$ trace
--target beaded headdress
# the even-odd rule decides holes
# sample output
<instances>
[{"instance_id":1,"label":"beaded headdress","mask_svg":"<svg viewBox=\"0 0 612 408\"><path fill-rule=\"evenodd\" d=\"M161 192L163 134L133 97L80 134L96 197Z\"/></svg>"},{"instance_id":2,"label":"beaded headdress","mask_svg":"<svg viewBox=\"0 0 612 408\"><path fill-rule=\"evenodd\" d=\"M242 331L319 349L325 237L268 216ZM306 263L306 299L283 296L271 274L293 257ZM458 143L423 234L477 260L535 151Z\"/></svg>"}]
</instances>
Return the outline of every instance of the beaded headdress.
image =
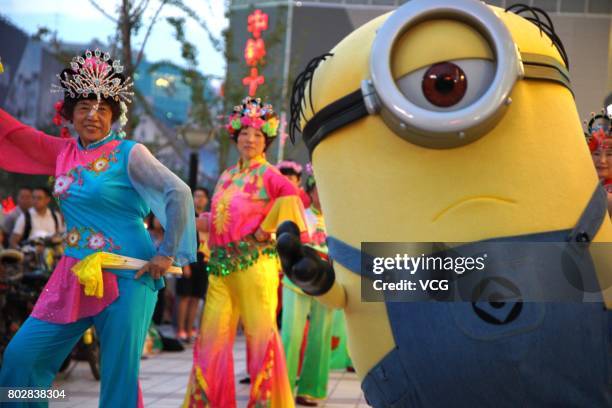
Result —
<instances>
[{"instance_id":1,"label":"beaded headdress","mask_svg":"<svg viewBox=\"0 0 612 408\"><path fill-rule=\"evenodd\" d=\"M612 137L612 119L609 114L605 109L603 109L597 114L592 111L590 120L585 120L584 123L587 129L585 135L591 152L597 150L603 143L604 139Z\"/></svg>"},{"instance_id":2,"label":"beaded headdress","mask_svg":"<svg viewBox=\"0 0 612 408\"><path fill-rule=\"evenodd\" d=\"M230 116L226 127L231 136L236 136L242 128L251 127L262 131L266 137L271 138L277 137L279 122L277 115L273 111L272 105L262 103L261 98L255 98L247 97L242 100L242 105L235 106L233 112Z\"/></svg>"},{"instance_id":3,"label":"beaded headdress","mask_svg":"<svg viewBox=\"0 0 612 408\"><path fill-rule=\"evenodd\" d=\"M110 53L97 49L93 52L87 49L84 56L75 56L70 63L70 68L57 75L60 85L52 84L52 92L60 92L73 99L88 98L90 94L95 95L97 102L94 106L91 113L97 110L102 98L110 98L119 103L121 111L120 122L122 128L127 121L127 103L131 103L131 97L135 94L131 90L133 86L132 78L124 78L122 74L124 69L119 60L111 61Z\"/></svg>"}]
</instances>

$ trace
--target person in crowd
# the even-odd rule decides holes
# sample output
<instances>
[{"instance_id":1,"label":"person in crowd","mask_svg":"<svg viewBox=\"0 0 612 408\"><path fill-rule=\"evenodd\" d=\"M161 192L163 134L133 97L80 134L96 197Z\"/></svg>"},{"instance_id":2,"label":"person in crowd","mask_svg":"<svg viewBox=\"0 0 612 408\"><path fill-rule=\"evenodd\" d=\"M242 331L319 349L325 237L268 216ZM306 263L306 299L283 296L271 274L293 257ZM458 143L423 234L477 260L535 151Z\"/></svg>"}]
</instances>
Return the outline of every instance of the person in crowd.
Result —
<instances>
[{"instance_id":1,"label":"person in crowd","mask_svg":"<svg viewBox=\"0 0 612 408\"><path fill-rule=\"evenodd\" d=\"M9 240L12 233L14 229L15 224L20 215L21 215L28 211L32 206L32 201L33 201L31 188L27 187L22 187L18 190L17 197L17 206L9 213L5 217L2 225L2 229L4 232L4 245L8 247L10 245Z\"/></svg>"},{"instance_id":2,"label":"person in crowd","mask_svg":"<svg viewBox=\"0 0 612 408\"><path fill-rule=\"evenodd\" d=\"M247 97L234 110L227 125L228 132L239 153L238 163L223 172L218 181L212 199L211 212L202 214L198 219L199 228L210 233L209 286L199 336L194 345L194 361L183 406L236 407L232 349L239 319L243 325L247 342L248 372L252 381L248 405L288 408L294 405L286 370L284 353L276 324L275 314L277 305L278 269L277 257L271 235L282 221L293 220L306 235L303 207L296 188L281 175L279 171L266 160L265 152L277 135L279 121L271 106L263 104L260 99Z\"/></svg>"},{"instance_id":3,"label":"person in crowd","mask_svg":"<svg viewBox=\"0 0 612 408\"><path fill-rule=\"evenodd\" d=\"M32 190L33 205L28 211L24 211L16 221L10 240L10 247L16 248L29 239L34 238L57 236L65 232L65 228L62 216L52 208L48 207L51 201L51 193L46 187L37 187Z\"/></svg>"},{"instance_id":4,"label":"person in crowd","mask_svg":"<svg viewBox=\"0 0 612 408\"><path fill-rule=\"evenodd\" d=\"M309 208L311 204L311 200L309 194L305 190L301 188L301 183L303 170L302 166L298 163L292 160L284 160L276 164L277 169L298 189L299 195L302 201L305 208Z\"/></svg>"},{"instance_id":5,"label":"person in crowd","mask_svg":"<svg viewBox=\"0 0 612 408\"><path fill-rule=\"evenodd\" d=\"M178 278L176 284L176 289L178 300L177 333L179 340L186 342L194 340L197 336L197 330L194 326L199 309L201 300L205 298L206 292L208 285L208 278L206 268L206 233L198 231L198 250L196 262L184 267L183 277ZM209 202L209 194L208 190L202 187L197 187L193 192L196 217L205 212Z\"/></svg>"},{"instance_id":6,"label":"person in crowd","mask_svg":"<svg viewBox=\"0 0 612 408\"><path fill-rule=\"evenodd\" d=\"M590 120L584 122L587 128L585 135L597 174L602 184L608 193L608 209L610 214L612 214L612 118L610 118L604 109L599 114L592 113Z\"/></svg>"},{"instance_id":7,"label":"person in crowd","mask_svg":"<svg viewBox=\"0 0 612 408\"><path fill-rule=\"evenodd\" d=\"M139 365L146 334L157 298L157 290L163 286L161 278L175 262L179 266L195 261L195 230L193 201L188 187L152 155L144 145L123 138L124 133L111 127L118 121L124 126L131 94L131 80L123 75L123 67L107 53L87 50L85 54L74 57L67 68L62 71L55 89L62 93L64 99L57 103L55 123L71 122L78 137L69 137L69 130L62 128L62 137L53 137L23 124L0 108L0 168L10 172L56 176L53 193L65 218L67 232L65 253L55 269L29 317L6 348L0 373L0 387L48 389L63 361L86 329L94 325L100 342L101 376L100 407L143 407L143 401L138 379ZM151 209L165 229L164 239L156 250L143 221ZM105 269L106 265L126 265L121 269Z\"/></svg>"},{"instance_id":8,"label":"person in crowd","mask_svg":"<svg viewBox=\"0 0 612 408\"><path fill-rule=\"evenodd\" d=\"M297 385L296 396L296 404L304 406L318 406L318 401L326 399L330 365L333 311L321 304L313 297L307 295L286 277L282 281L283 287L282 336L283 344L286 354L289 379L291 386ZM309 196L310 206L306 211L309 234L309 246L313 248L321 258L327 260L327 252L325 224L314 177L310 170L306 182L306 192ZM307 318L309 318L309 326L307 332L306 346L302 362L300 365L300 353L304 335ZM297 372L301 364L301 372Z\"/></svg>"}]
</instances>

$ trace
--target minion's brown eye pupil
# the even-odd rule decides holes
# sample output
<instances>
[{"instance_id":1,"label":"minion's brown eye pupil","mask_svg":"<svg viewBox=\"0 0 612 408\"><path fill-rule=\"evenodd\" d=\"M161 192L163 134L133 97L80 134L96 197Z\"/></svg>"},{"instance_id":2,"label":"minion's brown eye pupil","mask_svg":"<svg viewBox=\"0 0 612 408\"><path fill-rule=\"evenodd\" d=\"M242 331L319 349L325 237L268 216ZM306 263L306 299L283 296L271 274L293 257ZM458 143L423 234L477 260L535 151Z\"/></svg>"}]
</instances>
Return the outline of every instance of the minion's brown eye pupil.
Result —
<instances>
[{"instance_id":1,"label":"minion's brown eye pupil","mask_svg":"<svg viewBox=\"0 0 612 408\"><path fill-rule=\"evenodd\" d=\"M448 107L457 104L465 95L467 88L467 78L463 70L455 64L448 62L444 62L433 65L425 72L422 82L422 90L424 95L430 103L440 107Z\"/></svg>"},{"instance_id":2,"label":"minion's brown eye pupil","mask_svg":"<svg viewBox=\"0 0 612 408\"><path fill-rule=\"evenodd\" d=\"M435 85L435 89L439 92L443 94L447 94L451 92L453 89L455 84L453 78L447 75L447 76L440 77L436 79Z\"/></svg>"}]
</instances>

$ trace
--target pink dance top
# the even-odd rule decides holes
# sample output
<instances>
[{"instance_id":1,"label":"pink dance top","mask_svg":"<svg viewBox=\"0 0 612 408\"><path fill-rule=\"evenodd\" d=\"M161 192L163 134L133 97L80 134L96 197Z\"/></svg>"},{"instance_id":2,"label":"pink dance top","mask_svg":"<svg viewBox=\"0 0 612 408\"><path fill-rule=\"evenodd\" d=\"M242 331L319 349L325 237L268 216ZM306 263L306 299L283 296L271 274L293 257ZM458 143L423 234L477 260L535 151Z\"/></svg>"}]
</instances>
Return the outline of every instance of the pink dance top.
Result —
<instances>
[{"instance_id":1,"label":"pink dance top","mask_svg":"<svg viewBox=\"0 0 612 408\"><path fill-rule=\"evenodd\" d=\"M211 254L208 266L210 274L226 275L236 270L245 269L254 263L261 254L272 256L276 254L272 241L261 243L256 242L253 235L260 226L265 232L274 233L281 222L288 220L295 222L307 238L304 209L296 188L273 166L262 155L247 162L239 162L222 173L215 188L210 213L205 213L202 217L208 217L210 234L209 243Z\"/></svg>"}]
</instances>

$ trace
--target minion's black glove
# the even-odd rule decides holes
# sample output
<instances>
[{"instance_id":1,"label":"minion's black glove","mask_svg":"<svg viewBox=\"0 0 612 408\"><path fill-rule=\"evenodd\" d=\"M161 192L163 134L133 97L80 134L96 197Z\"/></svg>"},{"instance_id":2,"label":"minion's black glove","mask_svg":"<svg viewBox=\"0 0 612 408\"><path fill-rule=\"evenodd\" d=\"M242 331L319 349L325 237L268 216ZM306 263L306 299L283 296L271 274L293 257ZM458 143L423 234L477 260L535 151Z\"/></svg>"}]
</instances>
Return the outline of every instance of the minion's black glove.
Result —
<instances>
[{"instance_id":1,"label":"minion's black glove","mask_svg":"<svg viewBox=\"0 0 612 408\"><path fill-rule=\"evenodd\" d=\"M302 245L300 239L300 232L296 224L290 221L286 221L278 227L276 234L277 236L277 242L276 246L281 261L282 269L289 279L307 294L313 296L323 295L332 287L335 280L335 274L332 265L320 257L315 250L307 246Z\"/></svg>"}]
</instances>

